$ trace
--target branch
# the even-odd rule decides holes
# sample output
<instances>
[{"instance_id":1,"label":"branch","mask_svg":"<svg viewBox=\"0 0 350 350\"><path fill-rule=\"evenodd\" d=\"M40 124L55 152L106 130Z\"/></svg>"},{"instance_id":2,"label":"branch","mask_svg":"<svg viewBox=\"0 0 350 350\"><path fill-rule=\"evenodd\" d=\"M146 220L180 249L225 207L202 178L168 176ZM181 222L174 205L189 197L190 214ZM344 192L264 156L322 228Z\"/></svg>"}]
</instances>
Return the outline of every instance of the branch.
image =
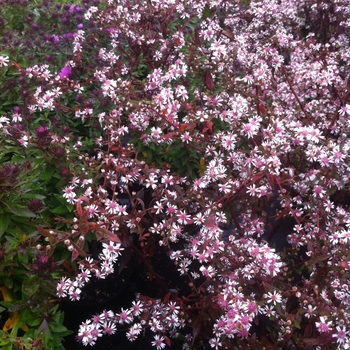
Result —
<instances>
[{"instance_id":1,"label":"branch","mask_svg":"<svg viewBox=\"0 0 350 350\"><path fill-rule=\"evenodd\" d=\"M284 66L282 66L282 70L289 86L300 107L303 112L304 113L307 120L309 123L310 119L309 114L305 111L304 107L301 102L299 98L294 90L293 86L288 76Z\"/></svg>"}]
</instances>

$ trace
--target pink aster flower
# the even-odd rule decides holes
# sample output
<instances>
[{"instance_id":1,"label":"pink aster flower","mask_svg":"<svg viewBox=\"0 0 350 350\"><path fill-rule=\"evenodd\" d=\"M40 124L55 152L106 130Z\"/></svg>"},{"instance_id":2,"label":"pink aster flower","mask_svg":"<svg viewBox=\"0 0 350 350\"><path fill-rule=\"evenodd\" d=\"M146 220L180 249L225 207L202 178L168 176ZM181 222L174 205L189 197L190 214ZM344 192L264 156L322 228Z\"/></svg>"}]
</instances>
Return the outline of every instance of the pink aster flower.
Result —
<instances>
[{"instance_id":1,"label":"pink aster flower","mask_svg":"<svg viewBox=\"0 0 350 350\"><path fill-rule=\"evenodd\" d=\"M282 302L282 298L281 294L280 294L275 291L272 294L270 291L267 295L268 301L268 303L274 303L272 304L276 305L276 303L280 303Z\"/></svg>"},{"instance_id":2,"label":"pink aster flower","mask_svg":"<svg viewBox=\"0 0 350 350\"><path fill-rule=\"evenodd\" d=\"M344 325L342 326L340 325L336 327L336 333L333 334L333 337L336 338L337 343L340 344L344 344L348 342L350 340L348 339L349 333ZM344 347L345 349L349 347Z\"/></svg>"},{"instance_id":3,"label":"pink aster flower","mask_svg":"<svg viewBox=\"0 0 350 350\"><path fill-rule=\"evenodd\" d=\"M8 65L9 59L9 57L5 56L0 56L0 67L4 67Z\"/></svg>"},{"instance_id":4,"label":"pink aster flower","mask_svg":"<svg viewBox=\"0 0 350 350\"><path fill-rule=\"evenodd\" d=\"M320 316L320 322L316 322L316 326L319 332L322 333L330 331L332 328L331 326L332 322L330 321L327 322L326 318L324 316Z\"/></svg>"},{"instance_id":5,"label":"pink aster flower","mask_svg":"<svg viewBox=\"0 0 350 350\"><path fill-rule=\"evenodd\" d=\"M102 249L103 254L106 258L113 257L121 255L121 250L123 250L125 249L121 247L121 244L110 241L107 245L107 243L102 243L103 247L103 251Z\"/></svg>"},{"instance_id":6,"label":"pink aster flower","mask_svg":"<svg viewBox=\"0 0 350 350\"><path fill-rule=\"evenodd\" d=\"M164 338L163 336L155 335L154 337L154 341L152 341L152 346L156 347L157 350L160 350L164 348L165 347Z\"/></svg>"}]
</instances>

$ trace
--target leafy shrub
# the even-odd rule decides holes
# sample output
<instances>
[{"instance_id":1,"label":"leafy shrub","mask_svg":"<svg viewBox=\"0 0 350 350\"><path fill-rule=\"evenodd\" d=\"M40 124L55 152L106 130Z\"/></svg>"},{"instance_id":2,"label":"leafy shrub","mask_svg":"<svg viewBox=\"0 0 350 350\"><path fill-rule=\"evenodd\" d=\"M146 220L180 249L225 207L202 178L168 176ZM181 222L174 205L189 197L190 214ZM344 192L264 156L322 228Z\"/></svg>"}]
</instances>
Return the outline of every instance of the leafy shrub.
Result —
<instances>
[{"instance_id":1,"label":"leafy shrub","mask_svg":"<svg viewBox=\"0 0 350 350\"><path fill-rule=\"evenodd\" d=\"M44 181L46 186L54 186L60 219L39 226L38 231L48 241L50 254L57 259L71 250L73 262L81 257L76 276L64 276L57 285L58 296L79 300L83 289L93 276L103 278L135 260L155 287L152 293L137 294L130 308L117 311L105 311L81 325L78 338L84 345L92 345L104 334L114 334L117 328L128 324L127 337L131 342L143 332L154 335L153 345L158 349L173 345L175 338L183 343L183 348L200 347L206 342L213 348L333 348L349 348L349 255L349 105L348 2L278 1L208 1L199 2L181 1L110 1L86 8L83 26L69 36L67 60L16 68L20 77L30 85L20 112L29 119L24 128L13 134L17 121L6 116L1 119L6 141L42 152L42 162L57 176L57 164L51 160L58 151L61 165L59 184ZM95 239L103 241L102 250L94 261L88 242ZM56 213L48 201L49 218ZM115 271L117 259L121 267Z\"/></svg>"}]
</instances>

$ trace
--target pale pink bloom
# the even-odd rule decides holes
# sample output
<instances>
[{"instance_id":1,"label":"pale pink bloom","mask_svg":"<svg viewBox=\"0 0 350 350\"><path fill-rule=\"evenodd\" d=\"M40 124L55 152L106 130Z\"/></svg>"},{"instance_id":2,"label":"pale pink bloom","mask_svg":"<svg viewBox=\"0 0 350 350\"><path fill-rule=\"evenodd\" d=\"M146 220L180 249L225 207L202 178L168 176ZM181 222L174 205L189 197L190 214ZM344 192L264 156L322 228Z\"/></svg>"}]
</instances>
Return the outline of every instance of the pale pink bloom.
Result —
<instances>
[{"instance_id":1,"label":"pale pink bloom","mask_svg":"<svg viewBox=\"0 0 350 350\"><path fill-rule=\"evenodd\" d=\"M154 337L154 341L152 341L152 346L156 347L156 350L160 350L164 348L166 344L164 342L164 337L159 335L155 335Z\"/></svg>"},{"instance_id":2,"label":"pale pink bloom","mask_svg":"<svg viewBox=\"0 0 350 350\"><path fill-rule=\"evenodd\" d=\"M4 67L8 65L9 61L9 57L7 56L0 56L0 67Z\"/></svg>"},{"instance_id":3,"label":"pale pink bloom","mask_svg":"<svg viewBox=\"0 0 350 350\"><path fill-rule=\"evenodd\" d=\"M181 210L178 214L178 216L177 221L181 224L185 225L189 223L190 219L190 215L186 214L186 212L182 211Z\"/></svg>"},{"instance_id":4,"label":"pale pink bloom","mask_svg":"<svg viewBox=\"0 0 350 350\"><path fill-rule=\"evenodd\" d=\"M332 329L331 324L332 326L332 322L330 321L327 322L326 318L322 316L320 316L319 320L321 321L315 323L318 330L321 333L327 332L331 330Z\"/></svg>"},{"instance_id":5,"label":"pale pink bloom","mask_svg":"<svg viewBox=\"0 0 350 350\"><path fill-rule=\"evenodd\" d=\"M349 332L343 324L343 326L339 325L336 328L336 333L333 334L333 337L336 338L337 343L341 344L348 343L350 339L348 338L349 334ZM348 348L347 346L346 348Z\"/></svg>"},{"instance_id":6,"label":"pale pink bloom","mask_svg":"<svg viewBox=\"0 0 350 350\"><path fill-rule=\"evenodd\" d=\"M310 318L316 316L315 312L316 308L316 307L311 306L313 305L308 304L307 309L304 307L304 309L306 309L305 317Z\"/></svg>"},{"instance_id":7,"label":"pale pink bloom","mask_svg":"<svg viewBox=\"0 0 350 350\"><path fill-rule=\"evenodd\" d=\"M276 303L281 303L282 301L282 295L278 293L275 290L272 294L270 291L267 295L268 300L266 301L269 303L274 303L272 304L276 305Z\"/></svg>"}]
</instances>

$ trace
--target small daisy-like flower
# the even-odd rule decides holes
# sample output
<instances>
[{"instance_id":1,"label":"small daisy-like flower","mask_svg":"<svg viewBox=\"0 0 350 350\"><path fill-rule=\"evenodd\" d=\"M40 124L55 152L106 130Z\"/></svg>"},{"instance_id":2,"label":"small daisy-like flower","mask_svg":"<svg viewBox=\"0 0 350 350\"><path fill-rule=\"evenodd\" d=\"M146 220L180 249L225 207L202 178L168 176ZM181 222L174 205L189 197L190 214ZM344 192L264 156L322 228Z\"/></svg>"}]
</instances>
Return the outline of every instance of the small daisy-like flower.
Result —
<instances>
[{"instance_id":1,"label":"small daisy-like flower","mask_svg":"<svg viewBox=\"0 0 350 350\"><path fill-rule=\"evenodd\" d=\"M194 222L196 225L200 225L204 223L205 219L203 214L201 213L197 213L199 214L196 214L194 218Z\"/></svg>"},{"instance_id":2,"label":"small daisy-like flower","mask_svg":"<svg viewBox=\"0 0 350 350\"><path fill-rule=\"evenodd\" d=\"M156 347L157 350L160 350L164 348L165 347L165 343L162 341L164 341L164 337L159 335L155 335L154 337L154 341L152 341L152 346Z\"/></svg>"},{"instance_id":3,"label":"small daisy-like flower","mask_svg":"<svg viewBox=\"0 0 350 350\"><path fill-rule=\"evenodd\" d=\"M24 135L18 140L21 146L22 145L24 147L28 147L28 141L29 139L27 135Z\"/></svg>"},{"instance_id":4,"label":"small daisy-like flower","mask_svg":"<svg viewBox=\"0 0 350 350\"><path fill-rule=\"evenodd\" d=\"M68 286L67 279L66 277L62 277L58 284L57 283L56 289L57 296L61 298L66 297L67 293Z\"/></svg>"},{"instance_id":5,"label":"small daisy-like flower","mask_svg":"<svg viewBox=\"0 0 350 350\"><path fill-rule=\"evenodd\" d=\"M275 291L272 294L270 291L267 295L268 300L266 301L269 303L274 303L272 304L276 305L276 303L281 303L282 299L282 298L281 294L280 294Z\"/></svg>"},{"instance_id":6,"label":"small daisy-like flower","mask_svg":"<svg viewBox=\"0 0 350 350\"><path fill-rule=\"evenodd\" d=\"M106 202L106 207L109 214L116 214L118 213L119 205L114 201L112 201L110 200Z\"/></svg>"},{"instance_id":7,"label":"small daisy-like flower","mask_svg":"<svg viewBox=\"0 0 350 350\"><path fill-rule=\"evenodd\" d=\"M253 185L247 187L247 193L251 196L256 196L258 192L258 189L257 189L255 184L251 184Z\"/></svg>"},{"instance_id":8,"label":"small daisy-like flower","mask_svg":"<svg viewBox=\"0 0 350 350\"><path fill-rule=\"evenodd\" d=\"M157 183L158 181L155 174L150 174L148 179L146 179L146 185L145 183L146 188L152 187L150 188L155 189L157 187Z\"/></svg>"},{"instance_id":9,"label":"small daisy-like flower","mask_svg":"<svg viewBox=\"0 0 350 350\"><path fill-rule=\"evenodd\" d=\"M5 56L0 56L0 67L4 67L8 65L9 61L9 57Z\"/></svg>"},{"instance_id":10,"label":"small daisy-like flower","mask_svg":"<svg viewBox=\"0 0 350 350\"><path fill-rule=\"evenodd\" d=\"M64 191L63 197L68 199L68 198L72 197L73 199L76 195L76 193L74 191L74 186L70 186L65 188L64 187L63 193Z\"/></svg>"},{"instance_id":11,"label":"small daisy-like flower","mask_svg":"<svg viewBox=\"0 0 350 350\"><path fill-rule=\"evenodd\" d=\"M134 317L135 316L139 316L143 311L143 307L140 301L139 300L137 301L133 301L132 304L131 311Z\"/></svg>"},{"instance_id":12,"label":"small daisy-like flower","mask_svg":"<svg viewBox=\"0 0 350 350\"><path fill-rule=\"evenodd\" d=\"M316 309L316 307L311 307L313 306L309 304L306 310L305 317L310 318L314 316L316 316L314 312Z\"/></svg>"},{"instance_id":13,"label":"small daisy-like flower","mask_svg":"<svg viewBox=\"0 0 350 350\"><path fill-rule=\"evenodd\" d=\"M128 332L126 334L127 339L130 341L134 341L141 332L142 331L142 327L140 323L135 323L130 327Z\"/></svg>"},{"instance_id":14,"label":"small daisy-like flower","mask_svg":"<svg viewBox=\"0 0 350 350\"><path fill-rule=\"evenodd\" d=\"M210 339L209 343L212 348L215 348L215 350L218 350L220 346L221 348L222 344L223 343L221 343L219 338L213 338L211 339Z\"/></svg>"},{"instance_id":15,"label":"small daisy-like flower","mask_svg":"<svg viewBox=\"0 0 350 350\"><path fill-rule=\"evenodd\" d=\"M265 306L265 307L260 309L261 313L262 313L269 317L272 317L276 315L276 311L273 306Z\"/></svg>"},{"instance_id":16,"label":"small daisy-like flower","mask_svg":"<svg viewBox=\"0 0 350 350\"><path fill-rule=\"evenodd\" d=\"M88 214L89 212L89 217L90 219L95 216L98 216L99 210L98 206L96 204L92 204L88 206L87 205Z\"/></svg>"},{"instance_id":17,"label":"small daisy-like flower","mask_svg":"<svg viewBox=\"0 0 350 350\"><path fill-rule=\"evenodd\" d=\"M211 266L206 266L208 267L202 266L201 265L200 270L203 275L203 276L213 278L215 276L216 270Z\"/></svg>"},{"instance_id":18,"label":"small daisy-like flower","mask_svg":"<svg viewBox=\"0 0 350 350\"><path fill-rule=\"evenodd\" d=\"M123 215L127 215L127 210L125 205L119 205L118 208L118 214L119 216Z\"/></svg>"},{"instance_id":19,"label":"small daisy-like flower","mask_svg":"<svg viewBox=\"0 0 350 350\"><path fill-rule=\"evenodd\" d=\"M116 331L116 324L112 322L106 322L102 325L103 329L103 333L106 334L110 335L115 333Z\"/></svg>"},{"instance_id":20,"label":"small daisy-like flower","mask_svg":"<svg viewBox=\"0 0 350 350\"><path fill-rule=\"evenodd\" d=\"M121 244L110 241L107 245L107 243L103 243L103 249L102 251L104 256L108 258L108 257L112 257L116 256L121 255L121 250L123 250L125 249L121 247Z\"/></svg>"},{"instance_id":21,"label":"small daisy-like flower","mask_svg":"<svg viewBox=\"0 0 350 350\"><path fill-rule=\"evenodd\" d=\"M322 316L320 316L320 322L316 322L316 326L319 332L322 333L327 332L331 330L331 326L332 322L330 321L327 322L326 318Z\"/></svg>"},{"instance_id":22,"label":"small daisy-like flower","mask_svg":"<svg viewBox=\"0 0 350 350\"><path fill-rule=\"evenodd\" d=\"M180 250L176 250L178 251L173 251L170 255L170 259L178 261L181 257L182 259L182 251Z\"/></svg>"},{"instance_id":23,"label":"small daisy-like flower","mask_svg":"<svg viewBox=\"0 0 350 350\"><path fill-rule=\"evenodd\" d=\"M99 316L100 320L104 321L105 322L109 321L114 318L115 315L113 311L109 310L104 310Z\"/></svg>"},{"instance_id":24,"label":"small daisy-like flower","mask_svg":"<svg viewBox=\"0 0 350 350\"><path fill-rule=\"evenodd\" d=\"M179 306L174 302L169 302L168 307L167 305L168 310L175 314L178 314L179 312L180 306Z\"/></svg>"},{"instance_id":25,"label":"small daisy-like flower","mask_svg":"<svg viewBox=\"0 0 350 350\"><path fill-rule=\"evenodd\" d=\"M78 337L83 344L85 346L89 344L92 344L92 346L95 342L91 334L92 325L90 320L87 320L86 322L81 325L80 326L79 328Z\"/></svg>"},{"instance_id":26,"label":"small daisy-like flower","mask_svg":"<svg viewBox=\"0 0 350 350\"><path fill-rule=\"evenodd\" d=\"M10 120L9 118L2 116L0 116L0 129L4 127L4 124L9 124Z\"/></svg>"},{"instance_id":27,"label":"small daisy-like flower","mask_svg":"<svg viewBox=\"0 0 350 350\"><path fill-rule=\"evenodd\" d=\"M324 189L320 186L316 186L314 189L314 191L313 196L316 197L322 198L324 197L326 193Z\"/></svg>"},{"instance_id":28,"label":"small daisy-like flower","mask_svg":"<svg viewBox=\"0 0 350 350\"><path fill-rule=\"evenodd\" d=\"M91 277L91 272L87 269L82 269L80 274L78 274L77 279L81 284L82 282L82 285L88 282L89 282L89 281Z\"/></svg>"},{"instance_id":29,"label":"small daisy-like flower","mask_svg":"<svg viewBox=\"0 0 350 350\"><path fill-rule=\"evenodd\" d=\"M180 136L180 137L182 141L182 142L187 143L191 142L192 140L192 138L189 132L187 130L185 133Z\"/></svg>"},{"instance_id":30,"label":"small daisy-like flower","mask_svg":"<svg viewBox=\"0 0 350 350\"><path fill-rule=\"evenodd\" d=\"M70 288L68 292L70 300L72 301L76 301L80 300L81 289L73 287L71 288Z\"/></svg>"},{"instance_id":31,"label":"small daisy-like flower","mask_svg":"<svg viewBox=\"0 0 350 350\"><path fill-rule=\"evenodd\" d=\"M219 189L220 191L225 193L226 194L230 192L231 190L231 185L228 183L223 183L225 184L221 184L217 185L219 186Z\"/></svg>"},{"instance_id":32,"label":"small daisy-like flower","mask_svg":"<svg viewBox=\"0 0 350 350\"><path fill-rule=\"evenodd\" d=\"M190 216L185 213L187 212L181 211L178 213L178 217L177 222L179 222L179 223L184 225L188 224L189 220L190 220Z\"/></svg>"},{"instance_id":33,"label":"small daisy-like flower","mask_svg":"<svg viewBox=\"0 0 350 350\"><path fill-rule=\"evenodd\" d=\"M157 214L161 213L164 208L162 204L163 203L161 203L158 201L157 201L154 206L155 211L156 209L156 214Z\"/></svg>"},{"instance_id":34,"label":"small daisy-like flower","mask_svg":"<svg viewBox=\"0 0 350 350\"><path fill-rule=\"evenodd\" d=\"M345 326L338 325L336 328L336 333L333 334L333 337L335 337L338 344L343 344L349 341L348 336L349 336L349 332L347 331Z\"/></svg>"},{"instance_id":35,"label":"small daisy-like flower","mask_svg":"<svg viewBox=\"0 0 350 350\"><path fill-rule=\"evenodd\" d=\"M117 314L117 316L119 319L119 323L122 324L127 323L131 323L133 319L133 316L131 315L131 311L127 309L125 310L122 308L119 314Z\"/></svg>"}]
</instances>

